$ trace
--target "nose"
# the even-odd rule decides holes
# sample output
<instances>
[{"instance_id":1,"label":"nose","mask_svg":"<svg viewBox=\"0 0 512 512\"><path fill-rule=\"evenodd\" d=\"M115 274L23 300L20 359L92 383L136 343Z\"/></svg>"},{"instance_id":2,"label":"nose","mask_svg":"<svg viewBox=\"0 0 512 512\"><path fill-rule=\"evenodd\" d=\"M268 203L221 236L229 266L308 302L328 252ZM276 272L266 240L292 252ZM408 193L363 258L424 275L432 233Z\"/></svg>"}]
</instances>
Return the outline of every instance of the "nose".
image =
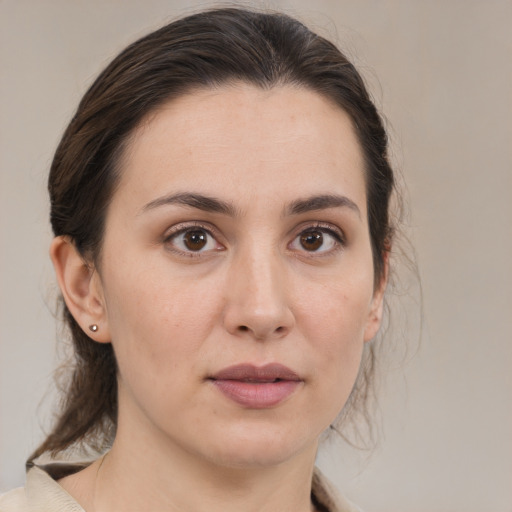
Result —
<instances>
[{"instance_id":1,"label":"nose","mask_svg":"<svg viewBox=\"0 0 512 512\"><path fill-rule=\"evenodd\" d=\"M231 334L240 337L246 337L261 341L281 338L287 335L293 327L295 319L289 303L286 273L278 255L272 254L272 249L239 256L237 260L232 263L228 277L226 301L223 320L227 331Z\"/></svg>"}]
</instances>

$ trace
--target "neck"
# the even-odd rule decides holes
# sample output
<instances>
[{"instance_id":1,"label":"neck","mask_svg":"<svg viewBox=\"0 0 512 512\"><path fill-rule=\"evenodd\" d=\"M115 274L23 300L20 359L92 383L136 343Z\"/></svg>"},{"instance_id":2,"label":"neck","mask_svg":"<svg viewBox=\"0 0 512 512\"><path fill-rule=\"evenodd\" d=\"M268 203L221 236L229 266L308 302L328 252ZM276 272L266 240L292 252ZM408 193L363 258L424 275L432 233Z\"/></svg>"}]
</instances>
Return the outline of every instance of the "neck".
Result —
<instances>
[{"instance_id":1,"label":"neck","mask_svg":"<svg viewBox=\"0 0 512 512\"><path fill-rule=\"evenodd\" d=\"M192 455L175 448L165 450L153 449L149 446L122 446L122 438L118 438L111 451L104 460L95 480L94 512L108 511L151 510L194 512L226 512L235 511L240 512L293 511L308 512L312 511L311 498L311 483L316 449L302 453L287 461L266 467L227 467L208 462L195 460Z\"/></svg>"},{"instance_id":2,"label":"neck","mask_svg":"<svg viewBox=\"0 0 512 512\"><path fill-rule=\"evenodd\" d=\"M156 510L164 512L276 512L312 512L311 485L318 440L305 444L293 436L289 438L284 430L276 433L277 437L263 435L255 429L246 431L246 441L240 436L226 439L213 435L210 441L188 443L161 430L129 402L119 409L118 426L114 444L107 456L80 472L62 480L61 485L89 512L125 512L145 510Z\"/></svg>"}]
</instances>

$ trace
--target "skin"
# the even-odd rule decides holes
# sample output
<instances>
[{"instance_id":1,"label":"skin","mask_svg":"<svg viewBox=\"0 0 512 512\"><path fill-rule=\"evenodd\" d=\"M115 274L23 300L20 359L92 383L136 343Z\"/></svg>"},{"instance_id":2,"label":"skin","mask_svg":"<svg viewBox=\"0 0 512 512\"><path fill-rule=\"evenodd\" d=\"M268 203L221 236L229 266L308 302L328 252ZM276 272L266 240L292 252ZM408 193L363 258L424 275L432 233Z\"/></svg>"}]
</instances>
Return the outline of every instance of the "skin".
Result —
<instances>
[{"instance_id":1,"label":"skin","mask_svg":"<svg viewBox=\"0 0 512 512\"><path fill-rule=\"evenodd\" d=\"M133 135L123 160L121 181L107 212L105 236L98 269L84 263L67 238L56 238L50 251L66 303L81 326L96 342L113 344L119 367L119 426L113 448L104 460L60 482L88 511L146 510L215 511L311 510L310 483L319 437L344 407L357 376L364 343L374 338L380 324L385 282L375 283L367 216L363 157L349 117L340 109L312 91L285 86L266 91L244 84L211 90L200 90L172 101L147 118ZM246 408L225 397L207 377L229 366L246 362L258 366L273 362L282 363L299 375L300 383L292 394L278 405L261 409ZM205 211L204 205L176 203L176 194L197 194L221 201L228 211ZM200 250L189 250L185 230L200 232L207 244ZM312 204L309 198L330 195L342 200ZM310 244L304 233L320 238L320 245ZM93 322L100 327L95 334L87 329Z\"/></svg>"}]
</instances>

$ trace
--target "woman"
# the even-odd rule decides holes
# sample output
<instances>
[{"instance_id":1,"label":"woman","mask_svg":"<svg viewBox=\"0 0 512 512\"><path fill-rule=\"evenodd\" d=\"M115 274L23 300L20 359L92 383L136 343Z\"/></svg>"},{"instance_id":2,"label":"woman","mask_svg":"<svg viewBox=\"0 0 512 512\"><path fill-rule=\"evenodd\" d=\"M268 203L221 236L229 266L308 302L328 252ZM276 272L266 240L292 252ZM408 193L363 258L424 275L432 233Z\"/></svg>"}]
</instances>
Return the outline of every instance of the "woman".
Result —
<instances>
[{"instance_id":1,"label":"woman","mask_svg":"<svg viewBox=\"0 0 512 512\"><path fill-rule=\"evenodd\" d=\"M86 93L58 148L50 172L51 221L55 236L50 251L65 304L64 315L73 339L76 363L64 406L54 430L30 458L27 485L0 498L1 510L103 511L132 510L343 511L357 509L335 494L314 466L319 439L330 426L344 419L366 393L373 361L372 341L380 327L392 237L389 204L394 185L387 154L387 138L378 114L355 68L333 45L288 16L222 8L191 16L170 24L129 46L110 64ZM104 455L92 462L77 462L77 447L95 449Z\"/></svg>"}]
</instances>

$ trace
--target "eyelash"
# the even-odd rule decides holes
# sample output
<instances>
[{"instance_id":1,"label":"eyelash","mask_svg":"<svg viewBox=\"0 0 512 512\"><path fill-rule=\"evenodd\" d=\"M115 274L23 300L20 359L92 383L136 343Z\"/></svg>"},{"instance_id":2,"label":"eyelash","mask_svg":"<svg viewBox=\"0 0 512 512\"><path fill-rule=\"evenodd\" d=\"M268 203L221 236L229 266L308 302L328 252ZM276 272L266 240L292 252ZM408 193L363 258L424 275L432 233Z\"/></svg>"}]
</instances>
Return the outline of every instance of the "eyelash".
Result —
<instances>
[{"instance_id":1,"label":"eyelash","mask_svg":"<svg viewBox=\"0 0 512 512\"><path fill-rule=\"evenodd\" d=\"M204 257L205 253L218 252L224 250L224 246L218 240L220 237L212 227L201 223L195 223L191 224L179 224L173 227L171 231L164 236L163 241L172 252L192 258L195 257ZM301 227L287 246L291 250L300 252L311 257L320 257L327 256L343 248L346 244L345 237L342 231L338 228L333 227L331 224L317 223L313 225L309 225ZM194 251L194 250L182 250L171 243L176 239L181 235L194 232L194 231L203 232L221 247L220 248ZM300 237L309 234L320 233L329 235L333 240L334 247L323 251L309 251L305 248L299 249L295 249L291 246L298 241ZM322 246L325 242L322 239Z\"/></svg>"},{"instance_id":2,"label":"eyelash","mask_svg":"<svg viewBox=\"0 0 512 512\"><path fill-rule=\"evenodd\" d=\"M334 253L343 248L346 244L345 236L342 230L330 224L327 224L318 222L313 225L303 226L300 229L288 246L288 247L297 242L300 237L309 233L320 233L329 235L333 240L334 247L323 251L309 251L303 248L300 252L310 257L325 257Z\"/></svg>"},{"instance_id":3,"label":"eyelash","mask_svg":"<svg viewBox=\"0 0 512 512\"><path fill-rule=\"evenodd\" d=\"M218 240L219 237L211 227L200 223L195 223L191 224L179 224L173 227L172 230L165 235L163 241L172 252L192 258L197 257L204 257L206 252L217 251L222 251L224 247ZM183 250L172 244L172 241L176 239L181 235L194 232L194 231L203 232L209 237L214 240L216 244L222 246L222 248L216 249L211 249L207 251L203 251Z\"/></svg>"}]
</instances>

